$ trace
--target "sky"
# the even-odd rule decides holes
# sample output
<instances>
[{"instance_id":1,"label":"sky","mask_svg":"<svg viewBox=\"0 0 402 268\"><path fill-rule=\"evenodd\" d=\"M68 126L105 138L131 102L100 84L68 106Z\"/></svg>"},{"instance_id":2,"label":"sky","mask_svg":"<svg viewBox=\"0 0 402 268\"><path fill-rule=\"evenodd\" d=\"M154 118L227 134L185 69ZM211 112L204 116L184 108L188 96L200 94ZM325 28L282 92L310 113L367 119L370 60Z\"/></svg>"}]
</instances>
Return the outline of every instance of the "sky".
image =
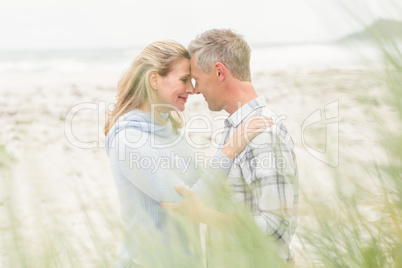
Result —
<instances>
[{"instance_id":1,"label":"sky","mask_svg":"<svg viewBox=\"0 0 402 268\"><path fill-rule=\"evenodd\" d=\"M379 18L402 19L401 4L397 4L398 0L245 0L205 0L201 1L185 0L113 0L21 0L5 1L0 2L0 49L53 49L88 48L141 47L157 40L173 39L186 45L199 33L212 28L230 28L244 35L247 41L251 44L308 42L330 41L360 30L366 25Z\"/></svg>"}]
</instances>

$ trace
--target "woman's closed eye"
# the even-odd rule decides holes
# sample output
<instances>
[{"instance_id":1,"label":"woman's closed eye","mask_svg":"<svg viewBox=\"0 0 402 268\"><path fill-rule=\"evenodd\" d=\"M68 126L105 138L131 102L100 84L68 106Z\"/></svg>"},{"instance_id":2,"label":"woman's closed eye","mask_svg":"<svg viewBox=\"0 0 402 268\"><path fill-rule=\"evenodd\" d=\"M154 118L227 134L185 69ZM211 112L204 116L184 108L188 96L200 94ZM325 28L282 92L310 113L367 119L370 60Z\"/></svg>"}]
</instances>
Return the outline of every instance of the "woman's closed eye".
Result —
<instances>
[{"instance_id":1,"label":"woman's closed eye","mask_svg":"<svg viewBox=\"0 0 402 268\"><path fill-rule=\"evenodd\" d=\"M190 75L188 74L188 75L183 76L179 79L185 84L190 80Z\"/></svg>"}]
</instances>

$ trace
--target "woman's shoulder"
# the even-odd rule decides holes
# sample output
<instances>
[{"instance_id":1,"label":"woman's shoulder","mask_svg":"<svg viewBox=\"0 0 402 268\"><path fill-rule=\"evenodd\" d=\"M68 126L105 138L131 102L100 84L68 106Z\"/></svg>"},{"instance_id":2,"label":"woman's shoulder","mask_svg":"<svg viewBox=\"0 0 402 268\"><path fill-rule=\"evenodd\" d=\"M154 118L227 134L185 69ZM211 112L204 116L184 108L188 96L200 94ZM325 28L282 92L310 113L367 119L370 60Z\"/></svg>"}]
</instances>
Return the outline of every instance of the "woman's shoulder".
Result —
<instances>
[{"instance_id":1,"label":"woman's shoulder","mask_svg":"<svg viewBox=\"0 0 402 268\"><path fill-rule=\"evenodd\" d=\"M116 139L119 143L126 144L139 143L144 144L150 139L151 133L142 130L138 128L122 128L116 135Z\"/></svg>"}]
</instances>

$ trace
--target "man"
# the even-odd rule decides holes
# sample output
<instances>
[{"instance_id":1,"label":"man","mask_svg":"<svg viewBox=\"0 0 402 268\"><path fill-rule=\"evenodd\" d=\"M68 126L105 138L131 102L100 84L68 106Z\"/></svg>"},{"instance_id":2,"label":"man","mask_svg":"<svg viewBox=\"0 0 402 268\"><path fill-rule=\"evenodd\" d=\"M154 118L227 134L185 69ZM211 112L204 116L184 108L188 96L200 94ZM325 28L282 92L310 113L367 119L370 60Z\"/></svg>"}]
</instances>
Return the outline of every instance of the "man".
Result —
<instances>
[{"instance_id":1,"label":"man","mask_svg":"<svg viewBox=\"0 0 402 268\"><path fill-rule=\"evenodd\" d=\"M227 181L230 187L230 196L233 201L242 203L247 209L261 231L268 236L273 238L278 246L281 257L289 262L293 262L293 253L288 249L296 227L297 216L296 211L298 200L298 175L293 142L284 125L273 112L268 109L263 96L258 97L251 82L250 65L250 49L244 38L230 30L222 30L214 29L203 33L189 44L189 50L191 57L191 75L195 82L195 93L203 95L208 104L209 109L213 111L226 110L230 115L225 121L225 129L220 145L225 144L236 128L254 116L267 116L277 120L270 130L258 135L235 160L229 173ZM220 245L229 246L222 234L222 229L234 222L229 213L223 209L219 211L200 205L195 195L186 189L177 189L185 198L182 202L175 204L162 204L167 208L194 214L197 210L190 207L201 207L203 212L193 218L208 225L207 244L207 254L212 258L214 253L218 254ZM187 205L187 209L182 208Z\"/></svg>"}]
</instances>

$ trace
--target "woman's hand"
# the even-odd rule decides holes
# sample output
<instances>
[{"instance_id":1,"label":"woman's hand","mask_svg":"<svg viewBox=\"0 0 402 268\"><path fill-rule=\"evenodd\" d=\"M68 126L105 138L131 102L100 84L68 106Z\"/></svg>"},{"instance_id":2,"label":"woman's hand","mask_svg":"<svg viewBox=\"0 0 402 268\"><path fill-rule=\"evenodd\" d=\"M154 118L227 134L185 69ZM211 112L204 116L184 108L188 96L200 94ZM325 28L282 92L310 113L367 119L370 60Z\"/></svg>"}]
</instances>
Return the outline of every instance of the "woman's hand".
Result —
<instances>
[{"instance_id":1,"label":"woman's hand","mask_svg":"<svg viewBox=\"0 0 402 268\"><path fill-rule=\"evenodd\" d=\"M237 128L229 140L222 149L222 153L223 153L230 158L233 159L244 150L254 137L255 137L259 134L265 131L266 129L274 124L271 118L263 116L255 116L243 123Z\"/></svg>"}]
</instances>

